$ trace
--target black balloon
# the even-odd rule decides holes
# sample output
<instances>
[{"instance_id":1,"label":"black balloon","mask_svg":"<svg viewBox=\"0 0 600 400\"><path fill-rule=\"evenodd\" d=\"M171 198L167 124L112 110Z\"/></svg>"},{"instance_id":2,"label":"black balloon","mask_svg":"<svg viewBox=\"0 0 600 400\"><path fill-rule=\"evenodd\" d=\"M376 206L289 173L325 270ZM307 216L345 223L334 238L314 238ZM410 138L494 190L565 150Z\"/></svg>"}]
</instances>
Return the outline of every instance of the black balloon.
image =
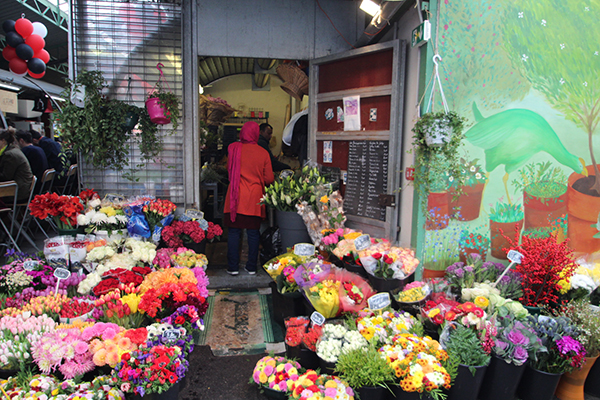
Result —
<instances>
[{"instance_id":1,"label":"black balloon","mask_svg":"<svg viewBox=\"0 0 600 400\"><path fill-rule=\"evenodd\" d=\"M24 39L16 32L7 32L6 35L6 41L8 45L15 48L20 45L24 43Z\"/></svg>"},{"instance_id":2,"label":"black balloon","mask_svg":"<svg viewBox=\"0 0 600 400\"><path fill-rule=\"evenodd\" d=\"M26 61L30 60L33 56L34 54L33 50L30 45L25 44L21 44L16 47L16 53L18 57L25 61Z\"/></svg>"},{"instance_id":3,"label":"black balloon","mask_svg":"<svg viewBox=\"0 0 600 400\"><path fill-rule=\"evenodd\" d=\"M46 69L46 65L43 60L42 60L38 58L31 58L28 62L27 64L28 68L32 73L39 74L43 73Z\"/></svg>"},{"instance_id":4,"label":"black balloon","mask_svg":"<svg viewBox=\"0 0 600 400\"><path fill-rule=\"evenodd\" d=\"M15 30L15 21L13 20L7 20L3 22L2 26L5 33L14 32Z\"/></svg>"}]
</instances>

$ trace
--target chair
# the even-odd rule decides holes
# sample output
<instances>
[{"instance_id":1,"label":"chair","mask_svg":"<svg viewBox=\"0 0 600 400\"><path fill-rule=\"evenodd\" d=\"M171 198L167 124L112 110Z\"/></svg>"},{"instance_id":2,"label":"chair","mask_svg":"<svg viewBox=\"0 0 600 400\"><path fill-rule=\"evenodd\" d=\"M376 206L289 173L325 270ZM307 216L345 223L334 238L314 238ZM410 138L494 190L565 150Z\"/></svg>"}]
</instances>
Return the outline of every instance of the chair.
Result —
<instances>
[{"instance_id":1,"label":"chair","mask_svg":"<svg viewBox=\"0 0 600 400\"><path fill-rule=\"evenodd\" d=\"M23 215L17 234L14 239L17 244L21 235L38 251L40 250L35 243L23 227L27 228L29 224L30 214L29 205L33 197L36 184L37 180L37 176L33 176L32 182L30 186L29 194L27 202L17 203L14 215L18 216L21 208L24 208Z\"/></svg>"},{"instance_id":2,"label":"chair","mask_svg":"<svg viewBox=\"0 0 600 400\"><path fill-rule=\"evenodd\" d=\"M72 164L69 168L66 176L66 180L64 186L57 186L55 192L63 195L70 194L75 183L77 179L76 175L78 171L78 164ZM62 191L60 190L62 187Z\"/></svg>"},{"instance_id":3,"label":"chair","mask_svg":"<svg viewBox=\"0 0 600 400\"><path fill-rule=\"evenodd\" d=\"M0 198L13 197L13 208L5 207L0 208L0 214L6 214L10 215L11 221L10 231L7 227L4 221L0 217L0 223L10 242L2 243L0 245L9 248L11 243L18 252L21 251L15 240L12 235L14 229L15 217L16 213L12 211L17 209L18 186L17 183L13 180L13 181L0 182Z\"/></svg>"}]
</instances>

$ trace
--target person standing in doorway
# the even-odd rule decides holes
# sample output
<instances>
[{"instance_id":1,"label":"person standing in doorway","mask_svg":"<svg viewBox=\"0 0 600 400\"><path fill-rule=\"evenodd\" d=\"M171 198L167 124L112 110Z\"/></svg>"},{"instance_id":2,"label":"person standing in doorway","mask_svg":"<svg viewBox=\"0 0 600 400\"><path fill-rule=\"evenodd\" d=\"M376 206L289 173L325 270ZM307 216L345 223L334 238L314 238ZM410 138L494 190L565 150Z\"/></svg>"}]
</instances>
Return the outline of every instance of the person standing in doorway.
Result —
<instances>
[{"instance_id":1,"label":"person standing in doorway","mask_svg":"<svg viewBox=\"0 0 600 400\"><path fill-rule=\"evenodd\" d=\"M291 169L290 165L278 161L276 157L272 153L270 149L270 141L272 137L273 131L272 126L267 123L264 123L259 126L260 136L258 140L258 145L265 149L268 153L271 161L272 169L275 172L279 172L285 169Z\"/></svg>"},{"instance_id":2,"label":"person standing in doorway","mask_svg":"<svg viewBox=\"0 0 600 400\"><path fill-rule=\"evenodd\" d=\"M223 222L228 228L228 268L227 272L231 275L239 275L239 243L242 231L246 228L248 241L248 258L245 269L250 275L256 275L260 235L259 230L262 221L266 216L265 206L259 204L261 198L264 194L266 186L274 182L274 177L269 153L263 150L257 143L259 139L259 125L255 122L251 121L244 124L240 133L240 141L230 144L228 148L229 155L228 162L229 185L225 201Z\"/></svg>"}]
</instances>

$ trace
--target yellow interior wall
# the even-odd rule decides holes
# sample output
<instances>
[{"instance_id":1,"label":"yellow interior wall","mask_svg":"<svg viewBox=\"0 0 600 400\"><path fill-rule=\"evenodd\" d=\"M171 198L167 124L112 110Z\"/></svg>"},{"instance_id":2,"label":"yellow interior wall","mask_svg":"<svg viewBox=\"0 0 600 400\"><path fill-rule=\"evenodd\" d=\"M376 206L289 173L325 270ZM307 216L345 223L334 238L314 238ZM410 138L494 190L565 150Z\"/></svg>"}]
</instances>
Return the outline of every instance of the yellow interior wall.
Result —
<instances>
[{"instance_id":1,"label":"yellow interior wall","mask_svg":"<svg viewBox=\"0 0 600 400\"><path fill-rule=\"evenodd\" d=\"M205 88L205 94L215 97L219 97L225 100L233 107L239 110L243 110L244 114L250 116L250 108L259 108L269 112L269 123L273 128L273 139L271 142L271 151L276 157L281 149L281 142L282 132L285 126L285 117L286 105L290 104L291 97L280 88L282 82L276 75L271 75L270 84L270 90L252 91L252 76L248 74L236 75L226 77Z\"/></svg>"}]
</instances>

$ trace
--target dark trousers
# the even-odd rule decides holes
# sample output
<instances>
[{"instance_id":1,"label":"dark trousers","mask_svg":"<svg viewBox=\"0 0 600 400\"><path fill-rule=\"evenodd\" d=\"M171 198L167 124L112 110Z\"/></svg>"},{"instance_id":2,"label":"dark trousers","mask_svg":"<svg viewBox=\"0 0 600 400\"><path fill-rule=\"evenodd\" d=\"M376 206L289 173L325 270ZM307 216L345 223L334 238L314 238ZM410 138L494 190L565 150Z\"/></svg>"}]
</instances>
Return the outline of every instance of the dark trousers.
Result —
<instances>
[{"instance_id":1,"label":"dark trousers","mask_svg":"<svg viewBox=\"0 0 600 400\"><path fill-rule=\"evenodd\" d=\"M228 249L227 253L228 265L228 271L238 271L240 258L239 253L239 246L242 229L238 228L228 227ZM246 264L246 269L250 271L256 271L258 258L260 234L258 229L246 229L249 249L248 254L248 260Z\"/></svg>"}]
</instances>

